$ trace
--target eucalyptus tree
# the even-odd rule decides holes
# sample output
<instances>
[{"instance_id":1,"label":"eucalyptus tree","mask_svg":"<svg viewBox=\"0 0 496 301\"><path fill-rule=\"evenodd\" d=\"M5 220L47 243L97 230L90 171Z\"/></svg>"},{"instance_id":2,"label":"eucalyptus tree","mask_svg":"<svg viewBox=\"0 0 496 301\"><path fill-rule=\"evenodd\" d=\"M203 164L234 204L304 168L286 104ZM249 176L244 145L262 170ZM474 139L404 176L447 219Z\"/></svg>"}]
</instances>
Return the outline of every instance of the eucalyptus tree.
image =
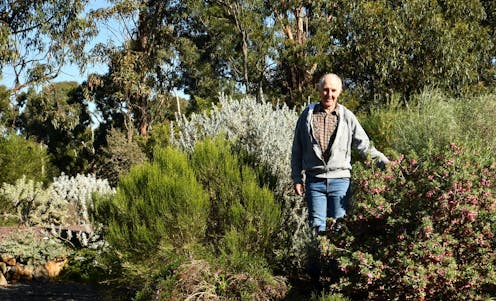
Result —
<instances>
[{"instance_id":1,"label":"eucalyptus tree","mask_svg":"<svg viewBox=\"0 0 496 301\"><path fill-rule=\"evenodd\" d=\"M0 131L0 135L2 134L1 131L2 132L10 128L11 129L13 128L13 124L15 119L15 112L14 108L10 105L10 90L9 90L4 86L0 86Z\"/></svg>"},{"instance_id":2,"label":"eucalyptus tree","mask_svg":"<svg viewBox=\"0 0 496 301\"><path fill-rule=\"evenodd\" d=\"M273 47L276 55L272 58L276 64L275 72L271 80L272 86L279 87L282 94L288 96L287 103L292 106L304 104L315 90L315 83L319 76L326 72L335 71L333 67L337 60L338 54L341 50L339 35L338 18L341 8L336 1L301 1L284 0L280 1L265 1L266 14L269 22L266 24L274 27L276 34L274 35L275 43Z\"/></svg>"},{"instance_id":3,"label":"eucalyptus tree","mask_svg":"<svg viewBox=\"0 0 496 301\"><path fill-rule=\"evenodd\" d=\"M216 98L219 92L234 94L240 93L256 95L261 99L267 82L266 78L270 75L271 69L270 52L274 33L272 28L266 26L266 17L263 0L245 0L241 1L225 0L214 0L210 1L196 0L185 1L186 12L176 32L181 41L178 48L182 79L185 90L192 96L212 99Z\"/></svg>"},{"instance_id":4,"label":"eucalyptus tree","mask_svg":"<svg viewBox=\"0 0 496 301\"><path fill-rule=\"evenodd\" d=\"M76 63L83 69L85 65L85 48L87 44L96 33L95 24L85 15L84 11L88 0L55 0L25 1L5 0L0 2L0 69L5 70L8 81L12 81L11 92L15 93L27 86L45 83L55 78L60 74L62 67L68 63Z\"/></svg>"},{"instance_id":5,"label":"eucalyptus tree","mask_svg":"<svg viewBox=\"0 0 496 301\"><path fill-rule=\"evenodd\" d=\"M170 92L175 85L176 74L172 71L176 63L176 57L174 51L175 38L173 32L176 17L180 10L178 1L136 0L118 0L112 1L112 5L92 12L95 19L102 21L112 20L119 23L122 30L120 39L122 44L118 45L112 43L100 44L95 47L94 54L104 62L108 64L109 70L107 74L91 76L88 80L89 96L97 102L97 107L103 110L102 114L108 116L119 114L120 123L115 123L116 119L105 119L104 122L114 122L108 128L115 126L121 127L126 130L129 142L134 135L148 136L149 129L153 123L165 118L166 113L172 106L175 100Z\"/></svg>"},{"instance_id":6,"label":"eucalyptus tree","mask_svg":"<svg viewBox=\"0 0 496 301\"><path fill-rule=\"evenodd\" d=\"M474 92L494 84L492 77L494 73L494 12L488 11L494 7L493 1L462 0L435 1L408 0L404 1L340 1L345 18L339 19L339 26L342 30L340 46L347 49L339 58L337 65L354 91L354 95L363 103L386 102L388 95L395 93L402 95L405 100L411 95L420 91L426 87L435 86L456 95Z\"/></svg>"}]
</instances>

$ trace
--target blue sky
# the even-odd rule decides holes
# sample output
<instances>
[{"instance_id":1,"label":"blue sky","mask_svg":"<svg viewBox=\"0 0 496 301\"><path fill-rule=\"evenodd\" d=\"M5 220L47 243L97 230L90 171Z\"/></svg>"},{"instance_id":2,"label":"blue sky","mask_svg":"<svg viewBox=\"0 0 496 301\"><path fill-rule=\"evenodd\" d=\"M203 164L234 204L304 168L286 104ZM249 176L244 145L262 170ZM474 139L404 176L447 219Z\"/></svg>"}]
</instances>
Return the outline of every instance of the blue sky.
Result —
<instances>
[{"instance_id":1,"label":"blue sky","mask_svg":"<svg viewBox=\"0 0 496 301\"><path fill-rule=\"evenodd\" d=\"M88 51L94 47L98 43L112 43L117 46L122 45L124 41L128 40L129 38L124 27L132 22L128 20L118 20L114 19L107 22L103 22L98 25L99 34L86 49ZM87 79L89 74L105 74L108 69L107 64L88 64L85 71L81 72L77 66L73 64L68 64L63 67L58 77L53 80L53 82L74 81L81 83ZM14 73L12 68L6 67L2 69L2 77L0 80L0 85L4 85L8 88L12 88L14 84ZM108 1L103 0L89 0L86 11L94 10L105 7L109 5ZM184 94L182 90L177 91L175 89L173 93L178 93L180 97L189 99L189 96Z\"/></svg>"},{"instance_id":2,"label":"blue sky","mask_svg":"<svg viewBox=\"0 0 496 301\"><path fill-rule=\"evenodd\" d=\"M74 81L81 83L86 80L88 75L94 73L103 74L107 72L107 66L104 64L93 64L87 65L86 71L82 73L76 65L72 64L68 64L63 67L58 77L53 82L70 81ZM118 37L119 27L118 22L113 21L108 24L101 24L99 30L99 34L96 38L87 48L87 50L91 49L96 43L105 43L110 39L115 41L123 37ZM0 85L4 85L8 88L11 88L14 84L14 73L12 68L7 66L2 69L2 77L0 81ZM90 0L87 8L88 10L101 8L107 6L107 1Z\"/></svg>"}]
</instances>

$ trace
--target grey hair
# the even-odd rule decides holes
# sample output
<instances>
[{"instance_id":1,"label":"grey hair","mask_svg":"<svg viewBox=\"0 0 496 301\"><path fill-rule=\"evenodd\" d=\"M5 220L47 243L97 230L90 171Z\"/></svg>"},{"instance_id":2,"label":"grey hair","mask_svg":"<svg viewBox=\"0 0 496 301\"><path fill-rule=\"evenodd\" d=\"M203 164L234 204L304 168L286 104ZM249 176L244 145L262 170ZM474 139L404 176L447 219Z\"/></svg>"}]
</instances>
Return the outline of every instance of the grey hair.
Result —
<instances>
[{"instance_id":1,"label":"grey hair","mask_svg":"<svg viewBox=\"0 0 496 301\"><path fill-rule=\"evenodd\" d=\"M324 83L325 79L328 77L336 78L340 81L341 85L341 90L343 87L343 83L341 78L337 75L333 73L325 73L320 79L318 84L319 90L322 90Z\"/></svg>"}]
</instances>

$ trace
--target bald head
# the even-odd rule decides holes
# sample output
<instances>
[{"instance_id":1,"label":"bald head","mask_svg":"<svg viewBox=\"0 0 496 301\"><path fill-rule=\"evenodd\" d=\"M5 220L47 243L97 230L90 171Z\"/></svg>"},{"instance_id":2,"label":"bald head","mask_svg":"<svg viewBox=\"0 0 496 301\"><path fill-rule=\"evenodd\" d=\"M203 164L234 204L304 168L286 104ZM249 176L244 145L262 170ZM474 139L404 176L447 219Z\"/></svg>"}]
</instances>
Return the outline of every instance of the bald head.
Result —
<instances>
[{"instance_id":1,"label":"bald head","mask_svg":"<svg viewBox=\"0 0 496 301\"><path fill-rule=\"evenodd\" d=\"M339 76L333 73L329 73L322 76L319 82L319 92L321 99L321 104L325 111L332 111L336 108L337 100L342 90L342 82Z\"/></svg>"},{"instance_id":2,"label":"bald head","mask_svg":"<svg viewBox=\"0 0 496 301\"><path fill-rule=\"evenodd\" d=\"M342 89L342 82L341 78L337 75L333 73L327 73L320 78L319 83L319 90L322 90L323 87L325 82L328 81L334 81L340 88L341 91Z\"/></svg>"}]
</instances>

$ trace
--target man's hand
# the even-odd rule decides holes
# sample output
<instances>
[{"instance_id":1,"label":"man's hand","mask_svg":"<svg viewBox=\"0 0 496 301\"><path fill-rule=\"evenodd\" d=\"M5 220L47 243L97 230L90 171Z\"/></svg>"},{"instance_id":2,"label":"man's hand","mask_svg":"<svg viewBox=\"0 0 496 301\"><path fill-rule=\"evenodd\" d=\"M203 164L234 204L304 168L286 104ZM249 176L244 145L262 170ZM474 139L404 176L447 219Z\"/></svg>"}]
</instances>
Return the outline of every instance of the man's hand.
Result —
<instances>
[{"instance_id":1,"label":"man's hand","mask_svg":"<svg viewBox=\"0 0 496 301\"><path fill-rule=\"evenodd\" d=\"M294 186L295 193L299 196L303 196L305 192L304 185L301 183L295 183Z\"/></svg>"}]
</instances>

